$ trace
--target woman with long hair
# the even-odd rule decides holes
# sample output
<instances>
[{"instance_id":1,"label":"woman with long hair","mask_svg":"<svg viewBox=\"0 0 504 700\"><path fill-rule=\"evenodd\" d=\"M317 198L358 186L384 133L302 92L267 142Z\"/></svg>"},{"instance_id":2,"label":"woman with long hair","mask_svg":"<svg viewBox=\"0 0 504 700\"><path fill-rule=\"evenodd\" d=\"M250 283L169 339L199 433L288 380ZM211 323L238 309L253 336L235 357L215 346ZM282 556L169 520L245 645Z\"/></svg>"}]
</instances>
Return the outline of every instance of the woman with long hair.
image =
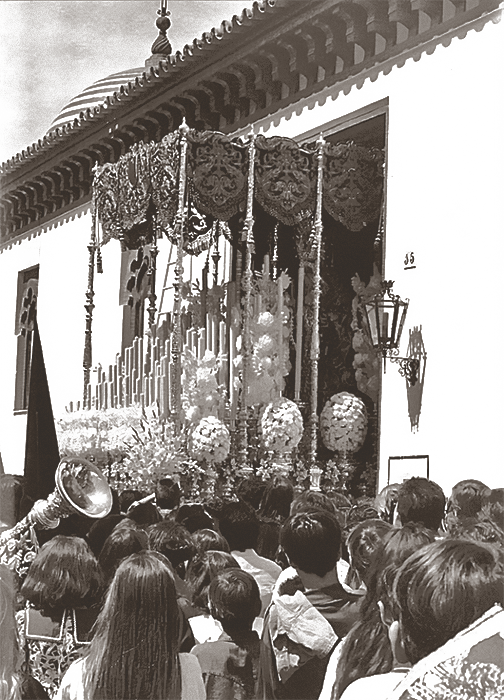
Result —
<instances>
[{"instance_id":1,"label":"woman with long hair","mask_svg":"<svg viewBox=\"0 0 504 700\"><path fill-rule=\"evenodd\" d=\"M21 665L21 660L17 630L14 611L15 603L15 594L14 573L6 566L0 563L0 700L47 700L49 696L37 680L23 672Z\"/></svg>"},{"instance_id":2,"label":"woman with long hair","mask_svg":"<svg viewBox=\"0 0 504 700\"><path fill-rule=\"evenodd\" d=\"M401 565L410 554L433 540L433 533L420 525L409 523L401 528L393 528L383 538L370 563L370 570L366 577L367 589L360 608L359 619L342 642L337 646L327 668L322 697L339 700L345 689L355 680L376 674L390 672L393 667L393 658L387 631L380 614L379 601L387 601L390 595L394 576Z\"/></svg>"},{"instance_id":3,"label":"woman with long hair","mask_svg":"<svg viewBox=\"0 0 504 700\"><path fill-rule=\"evenodd\" d=\"M121 562L110 585L103 608L98 617L93 638L86 656L72 665L65 676L57 695L57 700L205 700L205 693L200 666L196 658L189 654L179 654L179 616L175 587L169 563L162 554L150 551L143 551L132 555Z\"/></svg>"},{"instance_id":4,"label":"woman with long hair","mask_svg":"<svg viewBox=\"0 0 504 700\"><path fill-rule=\"evenodd\" d=\"M58 535L43 545L32 562L20 591L26 602L26 607L17 615L21 645L26 661L27 671L37 679L52 697L56 691L67 668L83 651L89 643L91 630L99 611L103 589L103 576L97 560L84 540L80 538Z\"/></svg>"}]
</instances>

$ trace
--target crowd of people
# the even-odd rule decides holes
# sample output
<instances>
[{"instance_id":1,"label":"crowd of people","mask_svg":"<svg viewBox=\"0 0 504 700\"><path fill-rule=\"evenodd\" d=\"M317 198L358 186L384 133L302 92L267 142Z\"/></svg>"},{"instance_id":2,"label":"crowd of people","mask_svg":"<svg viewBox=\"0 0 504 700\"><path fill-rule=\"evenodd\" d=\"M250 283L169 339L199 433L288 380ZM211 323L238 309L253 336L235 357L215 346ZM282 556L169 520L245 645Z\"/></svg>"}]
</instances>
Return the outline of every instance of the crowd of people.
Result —
<instances>
[{"instance_id":1,"label":"crowd of people","mask_svg":"<svg viewBox=\"0 0 504 700\"><path fill-rule=\"evenodd\" d=\"M0 565L0 700L358 700L372 696L373 700L504 698L504 489L491 489L475 479L457 483L447 499L438 484L420 477L388 486L375 498L352 499L339 492L297 491L287 478L275 477L267 483L252 475L238 483L235 500L184 504L179 485L168 477L157 483L155 497L131 489L115 495L113 512L98 522L76 514L64 519L57 529L37 532L41 546L21 582L6 566Z\"/></svg>"}]
</instances>

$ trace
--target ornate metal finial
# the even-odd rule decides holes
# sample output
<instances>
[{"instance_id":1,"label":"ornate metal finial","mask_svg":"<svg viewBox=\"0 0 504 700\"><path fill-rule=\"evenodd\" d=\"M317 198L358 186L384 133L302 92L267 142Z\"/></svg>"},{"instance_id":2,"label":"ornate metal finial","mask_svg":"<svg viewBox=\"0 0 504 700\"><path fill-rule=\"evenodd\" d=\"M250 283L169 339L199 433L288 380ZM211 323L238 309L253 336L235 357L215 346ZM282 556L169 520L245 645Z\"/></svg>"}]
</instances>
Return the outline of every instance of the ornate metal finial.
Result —
<instances>
[{"instance_id":1,"label":"ornate metal finial","mask_svg":"<svg viewBox=\"0 0 504 700\"><path fill-rule=\"evenodd\" d=\"M151 48L152 54L155 55L169 56L172 51L172 47L167 37L167 31L171 25L171 21L169 18L170 13L167 9L168 0L161 0L160 9L156 12L159 16L156 21L156 25L159 30L159 34L157 38L154 42Z\"/></svg>"}]
</instances>

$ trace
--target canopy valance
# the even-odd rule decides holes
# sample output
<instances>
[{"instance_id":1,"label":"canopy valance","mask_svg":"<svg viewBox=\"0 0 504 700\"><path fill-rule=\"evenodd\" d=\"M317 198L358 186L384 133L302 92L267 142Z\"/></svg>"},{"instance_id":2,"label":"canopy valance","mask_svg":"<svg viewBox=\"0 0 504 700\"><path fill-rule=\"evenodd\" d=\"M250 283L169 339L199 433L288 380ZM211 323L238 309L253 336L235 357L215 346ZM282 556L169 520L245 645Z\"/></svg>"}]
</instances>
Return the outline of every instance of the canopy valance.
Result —
<instances>
[{"instance_id":1,"label":"canopy valance","mask_svg":"<svg viewBox=\"0 0 504 700\"><path fill-rule=\"evenodd\" d=\"M93 185L95 212L103 228L102 244L115 237L128 247L133 247L135 242L127 236L135 229L144 226L151 215L158 235L164 233L176 244L178 240L176 221L179 201L181 171L185 179L186 209L184 232L184 250L193 253L199 252L211 238L208 234L214 220L227 222L233 216L246 208L248 185L251 174L247 139L233 138L218 132L186 131L187 146L185 167L181 169L181 133L174 132L166 136L158 143L138 143L115 163L96 167ZM253 179L253 197L267 212L287 226L299 225L313 217L315 211L317 174L316 145L299 145L289 138L258 135L255 140ZM360 231L367 223L379 218L382 197L384 155L382 150L349 142L334 144L326 141L323 148L323 206L327 213L351 231Z\"/></svg>"}]
</instances>

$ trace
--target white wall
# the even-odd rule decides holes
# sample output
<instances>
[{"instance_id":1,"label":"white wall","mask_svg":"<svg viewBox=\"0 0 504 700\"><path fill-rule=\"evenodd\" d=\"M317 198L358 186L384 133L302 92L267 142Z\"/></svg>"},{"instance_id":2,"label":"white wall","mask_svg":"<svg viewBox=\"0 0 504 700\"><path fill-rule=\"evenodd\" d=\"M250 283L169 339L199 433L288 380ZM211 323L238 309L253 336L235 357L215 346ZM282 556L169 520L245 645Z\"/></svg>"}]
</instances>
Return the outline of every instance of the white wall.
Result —
<instances>
[{"instance_id":1,"label":"white wall","mask_svg":"<svg viewBox=\"0 0 504 700\"><path fill-rule=\"evenodd\" d=\"M266 136L280 135L292 137L388 97L389 103L387 213L385 278L395 280L394 292L411 301L400 353L406 354L409 329L421 325L428 358L418 433L410 431L405 380L389 362L383 379L380 460L380 488L387 484L388 456L430 455L430 476L447 491L461 478L480 478L492 487L502 486L501 430L504 377L501 366L502 320L499 298L502 289L500 271L504 251L502 193L502 166L504 151L502 132L504 25L488 23L480 32L470 31L463 40L454 39L448 47L438 46L436 50L389 72L339 95L265 130ZM407 251L415 252L417 269L405 271L403 261Z\"/></svg>"},{"instance_id":2,"label":"white wall","mask_svg":"<svg viewBox=\"0 0 504 700\"><path fill-rule=\"evenodd\" d=\"M11 246L5 246L0 253L0 292L2 300L0 307L0 327L2 331L0 346L0 451L6 473L23 473L24 464L26 413L13 414L17 340L14 331L18 272L39 264L39 290L37 313L43 352L54 415L59 416L69 401L81 396L83 381L82 363L85 316L84 305L87 282L87 246L90 229L90 217L80 209L58 222L32 231L30 235Z\"/></svg>"}]
</instances>

